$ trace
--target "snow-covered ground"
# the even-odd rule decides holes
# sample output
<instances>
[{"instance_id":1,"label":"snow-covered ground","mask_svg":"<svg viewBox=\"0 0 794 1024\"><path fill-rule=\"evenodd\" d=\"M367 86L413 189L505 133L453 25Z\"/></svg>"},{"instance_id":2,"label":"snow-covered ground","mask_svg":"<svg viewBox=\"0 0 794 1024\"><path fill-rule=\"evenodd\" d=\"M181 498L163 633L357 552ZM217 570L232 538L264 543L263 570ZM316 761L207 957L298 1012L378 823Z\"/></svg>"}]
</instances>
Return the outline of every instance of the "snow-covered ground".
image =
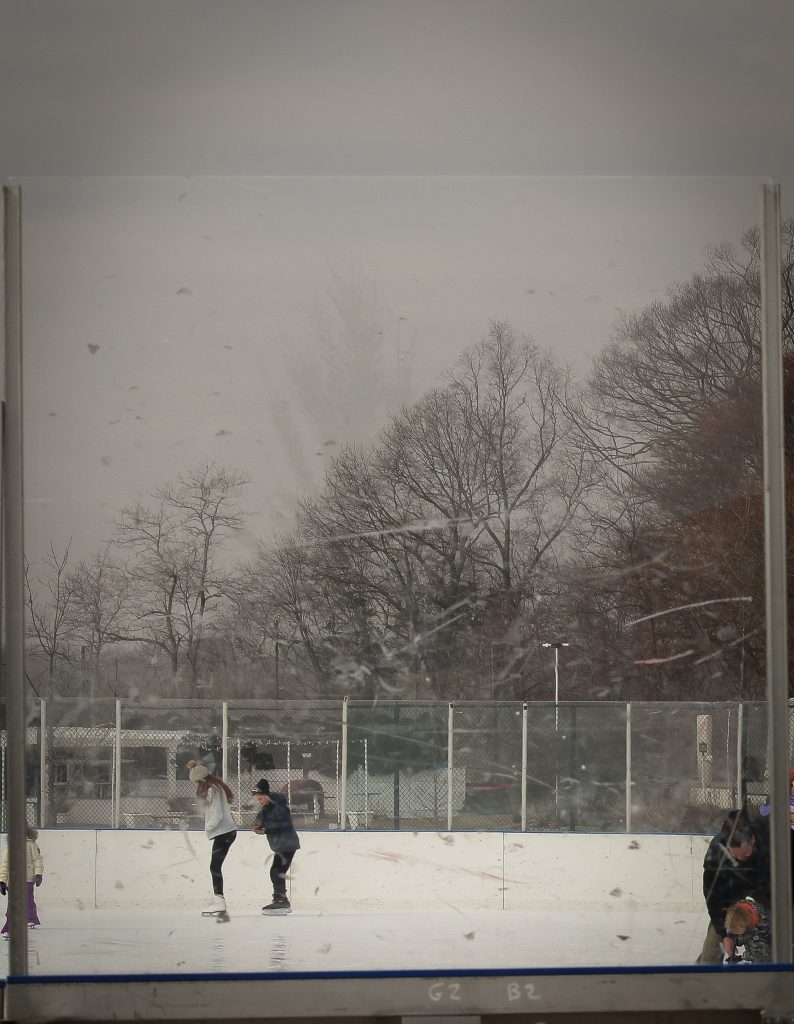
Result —
<instances>
[{"instance_id":1,"label":"snow-covered ground","mask_svg":"<svg viewBox=\"0 0 794 1024\"><path fill-rule=\"evenodd\" d=\"M39 908L43 926L29 932L31 975L132 974L377 970L648 966L692 964L700 951L707 924L706 913L667 913L660 911L453 911L344 913L322 914L298 908L285 917L263 917L256 906L230 907L231 920L225 924L201 917L195 910L97 910L49 909ZM1 943L0 970L7 973L8 943Z\"/></svg>"}]
</instances>

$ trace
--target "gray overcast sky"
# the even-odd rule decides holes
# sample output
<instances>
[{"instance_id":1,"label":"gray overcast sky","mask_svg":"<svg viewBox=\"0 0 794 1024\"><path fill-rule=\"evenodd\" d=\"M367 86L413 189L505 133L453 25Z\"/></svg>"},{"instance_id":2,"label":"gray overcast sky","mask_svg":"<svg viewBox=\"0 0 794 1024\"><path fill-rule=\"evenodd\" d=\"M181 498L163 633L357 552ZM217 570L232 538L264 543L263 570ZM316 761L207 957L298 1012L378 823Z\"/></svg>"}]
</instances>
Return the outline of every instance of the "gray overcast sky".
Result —
<instances>
[{"instance_id":1,"label":"gray overcast sky","mask_svg":"<svg viewBox=\"0 0 794 1024\"><path fill-rule=\"evenodd\" d=\"M3 0L0 69L4 84L0 126L5 174L744 174L783 177L791 174L790 102L794 91L794 6L787 0L463 0L74 0Z\"/></svg>"},{"instance_id":2,"label":"gray overcast sky","mask_svg":"<svg viewBox=\"0 0 794 1024\"><path fill-rule=\"evenodd\" d=\"M505 318L581 370L607 340L618 310L638 308L696 270L704 244L736 239L755 218L761 174L788 184L792 179L792 137L783 117L792 99L794 5L782 2L598 0L421 0L295 0L285 2L23 0L3 3L0 51L2 175L24 184L27 546L35 559L49 541L72 537L81 556L108 533L108 518L120 506L207 457L251 473L249 542L288 523L296 495L312 487L335 444L372 435L390 405L422 393L495 318ZM312 364L327 358L334 276L371 287L366 314L382 341L384 388L376 396L340 386L318 404L309 392ZM687 179L540 177L526 175L703 175Z\"/></svg>"}]
</instances>

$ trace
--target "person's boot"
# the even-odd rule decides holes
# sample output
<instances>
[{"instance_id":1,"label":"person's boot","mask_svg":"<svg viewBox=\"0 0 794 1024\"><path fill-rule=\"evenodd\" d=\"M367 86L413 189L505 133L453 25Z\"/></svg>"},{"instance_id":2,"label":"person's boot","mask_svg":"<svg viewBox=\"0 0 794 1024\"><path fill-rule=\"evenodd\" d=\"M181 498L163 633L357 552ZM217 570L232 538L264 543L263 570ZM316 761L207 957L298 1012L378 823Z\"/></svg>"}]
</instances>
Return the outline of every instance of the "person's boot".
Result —
<instances>
[{"instance_id":1,"label":"person's boot","mask_svg":"<svg viewBox=\"0 0 794 1024\"><path fill-rule=\"evenodd\" d=\"M274 894L273 900L269 905L262 907L262 914L270 916L283 915L291 913L291 906L289 900L285 894Z\"/></svg>"},{"instance_id":2,"label":"person's boot","mask_svg":"<svg viewBox=\"0 0 794 1024\"><path fill-rule=\"evenodd\" d=\"M229 919L225 898L221 895L214 894L210 904L202 910L202 916L207 917L213 917L219 921L228 921Z\"/></svg>"}]
</instances>

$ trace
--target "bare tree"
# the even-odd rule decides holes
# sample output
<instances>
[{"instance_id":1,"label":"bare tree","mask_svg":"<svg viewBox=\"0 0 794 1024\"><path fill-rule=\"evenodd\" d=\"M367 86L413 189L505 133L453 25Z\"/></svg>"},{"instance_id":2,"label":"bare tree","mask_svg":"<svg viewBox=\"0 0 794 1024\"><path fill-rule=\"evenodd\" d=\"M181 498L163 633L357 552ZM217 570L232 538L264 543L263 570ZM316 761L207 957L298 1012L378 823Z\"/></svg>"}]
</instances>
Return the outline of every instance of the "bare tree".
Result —
<instances>
[{"instance_id":1,"label":"bare tree","mask_svg":"<svg viewBox=\"0 0 794 1024\"><path fill-rule=\"evenodd\" d=\"M69 617L73 601L73 584L68 571L71 539L60 553L56 551L51 540L49 553L43 561L47 576L34 576L26 558L24 568L27 614L26 633L29 640L33 642L32 652L44 658L46 667L45 696L51 698L53 694L57 667L71 659L66 641L69 636Z\"/></svg>"},{"instance_id":2,"label":"bare tree","mask_svg":"<svg viewBox=\"0 0 794 1024\"><path fill-rule=\"evenodd\" d=\"M745 697L755 695L763 675L763 539L760 401L760 332L759 237L756 229L746 233L739 248L724 245L706 250L704 271L668 291L667 297L620 321L614 339L596 362L587 399L568 404L581 435L581 444L609 467L590 506L592 528L569 562L572 612L600 669L603 692L690 697L732 694ZM783 317L785 350L794 352L794 219L783 224ZM792 372L787 355L787 404L792 397Z\"/></svg>"},{"instance_id":3,"label":"bare tree","mask_svg":"<svg viewBox=\"0 0 794 1024\"><path fill-rule=\"evenodd\" d=\"M296 529L269 548L262 547L245 571L245 579L250 581L244 591L249 615L256 624L262 639L280 657L280 696L311 691L322 697L329 696L336 627L335 606L316 573L316 546Z\"/></svg>"},{"instance_id":4,"label":"bare tree","mask_svg":"<svg viewBox=\"0 0 794 1024\"><path fill-rule=\"evenodd\" d=\"M226 537L242 527L245 518L236 506L238 495L247 478L241 473L212 465L204 465L189 471L172 484L159 488L154 494L155 503L151 506L140 503L122 509L116 521L116 542L133 553L127 567L134 584L138 610L132 634L137 640L151 643L168 656L172 677L176 682L181 668L180 654L187 664L191 693L195 688L199 677L201 649L208 610L217 604L228 588L229 574L218 565L217 556Z\"/></svg>"},{"instance_id":5,"label":"bare tree","mask_svg":"<svg viewBox=\"0 0 794 1024\"><path fill-rule=\"evenodd\" d=\"M130 640L128 629L131 610L130 579L124 567L114 560L107 545L87 560L81 561L69 576L72 598L68 615L68 621L71 632L88 654L88 678L91 687L90 695L94 697L101 678L102 655L107 645Z\"/></svg>"},{"instance_id":6,"label":"bare tree","mask_svg":"<svg viewBox=\"0 0 794 1024\"><path fill-rule=\"evenodd\" d=\"M432 685L434 694L471 695L480 687L479 657L484 656L492 672L494 642L504 646L513 621L523 620L522 603L530 595L533 572L564 532L590 479L588 460L569 443L569 426L559 392L567 380L530 342L517 342L506 325L494 325L490 338L464 357L460 373L391 420L371 450L349 446L331 462L322 491L300 506L299 521L305 552L290 562L331 600L323 602L326 650L332 646L337 667L346 657L349 676L357 671L361 696L375 696L380 687L390 694L418 693L419 677ZM511 660L501 655L501 672Z\"/></svg>"}]
</instances>

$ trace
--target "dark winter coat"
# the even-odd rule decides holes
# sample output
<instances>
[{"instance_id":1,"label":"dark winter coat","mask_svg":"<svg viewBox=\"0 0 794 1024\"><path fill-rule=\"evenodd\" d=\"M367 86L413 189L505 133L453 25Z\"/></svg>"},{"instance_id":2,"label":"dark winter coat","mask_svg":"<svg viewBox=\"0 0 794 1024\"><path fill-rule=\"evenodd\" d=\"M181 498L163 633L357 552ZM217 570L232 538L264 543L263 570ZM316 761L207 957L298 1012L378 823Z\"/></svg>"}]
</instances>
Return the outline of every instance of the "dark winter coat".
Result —
<instances>
[{"instance_id":1,"label":"dark winter coat","mask_svg":"<svg viewBox=\"0 0 794 1024\"><path fill-rule=\"evenodd\" d=\"M769 836L766 821L742 821L741 826L755 838L755 850L745 863L735 860L726 846L735 823L729 819L710 843L704 859L703 872L703 891L711 923L720 937L725 938L725 914L729 906L748 896L768 907L770 899L770 869Z\"/></svg>"},{"instance_id":2,"label":"dark winter coat","mask_svg":"<svg viewBox=\"0 0 794 1024\"><path fill-rule=\"evenodd\" d=\"M278 853L287 853L294 852L300 848L300 842L292 820L291 812L286 797L280 794L270 793L270 803L261 807L256 819L256 825L265 830L271 850Z\"/></svg>"},{"instance_id":3,"label":"dark winter coat","mask_svg":"<svg viewBox=\"0 0 794 1024\"><path fill-rule=\"evenodd\" d=\"M771 924L769 912L761 903L753 900L754 907L760 919L758 923L740 936L733 936L737 946L744 946L744 959L754 963L767 963L771 961Z\"/></svg>"}]
</instances>

